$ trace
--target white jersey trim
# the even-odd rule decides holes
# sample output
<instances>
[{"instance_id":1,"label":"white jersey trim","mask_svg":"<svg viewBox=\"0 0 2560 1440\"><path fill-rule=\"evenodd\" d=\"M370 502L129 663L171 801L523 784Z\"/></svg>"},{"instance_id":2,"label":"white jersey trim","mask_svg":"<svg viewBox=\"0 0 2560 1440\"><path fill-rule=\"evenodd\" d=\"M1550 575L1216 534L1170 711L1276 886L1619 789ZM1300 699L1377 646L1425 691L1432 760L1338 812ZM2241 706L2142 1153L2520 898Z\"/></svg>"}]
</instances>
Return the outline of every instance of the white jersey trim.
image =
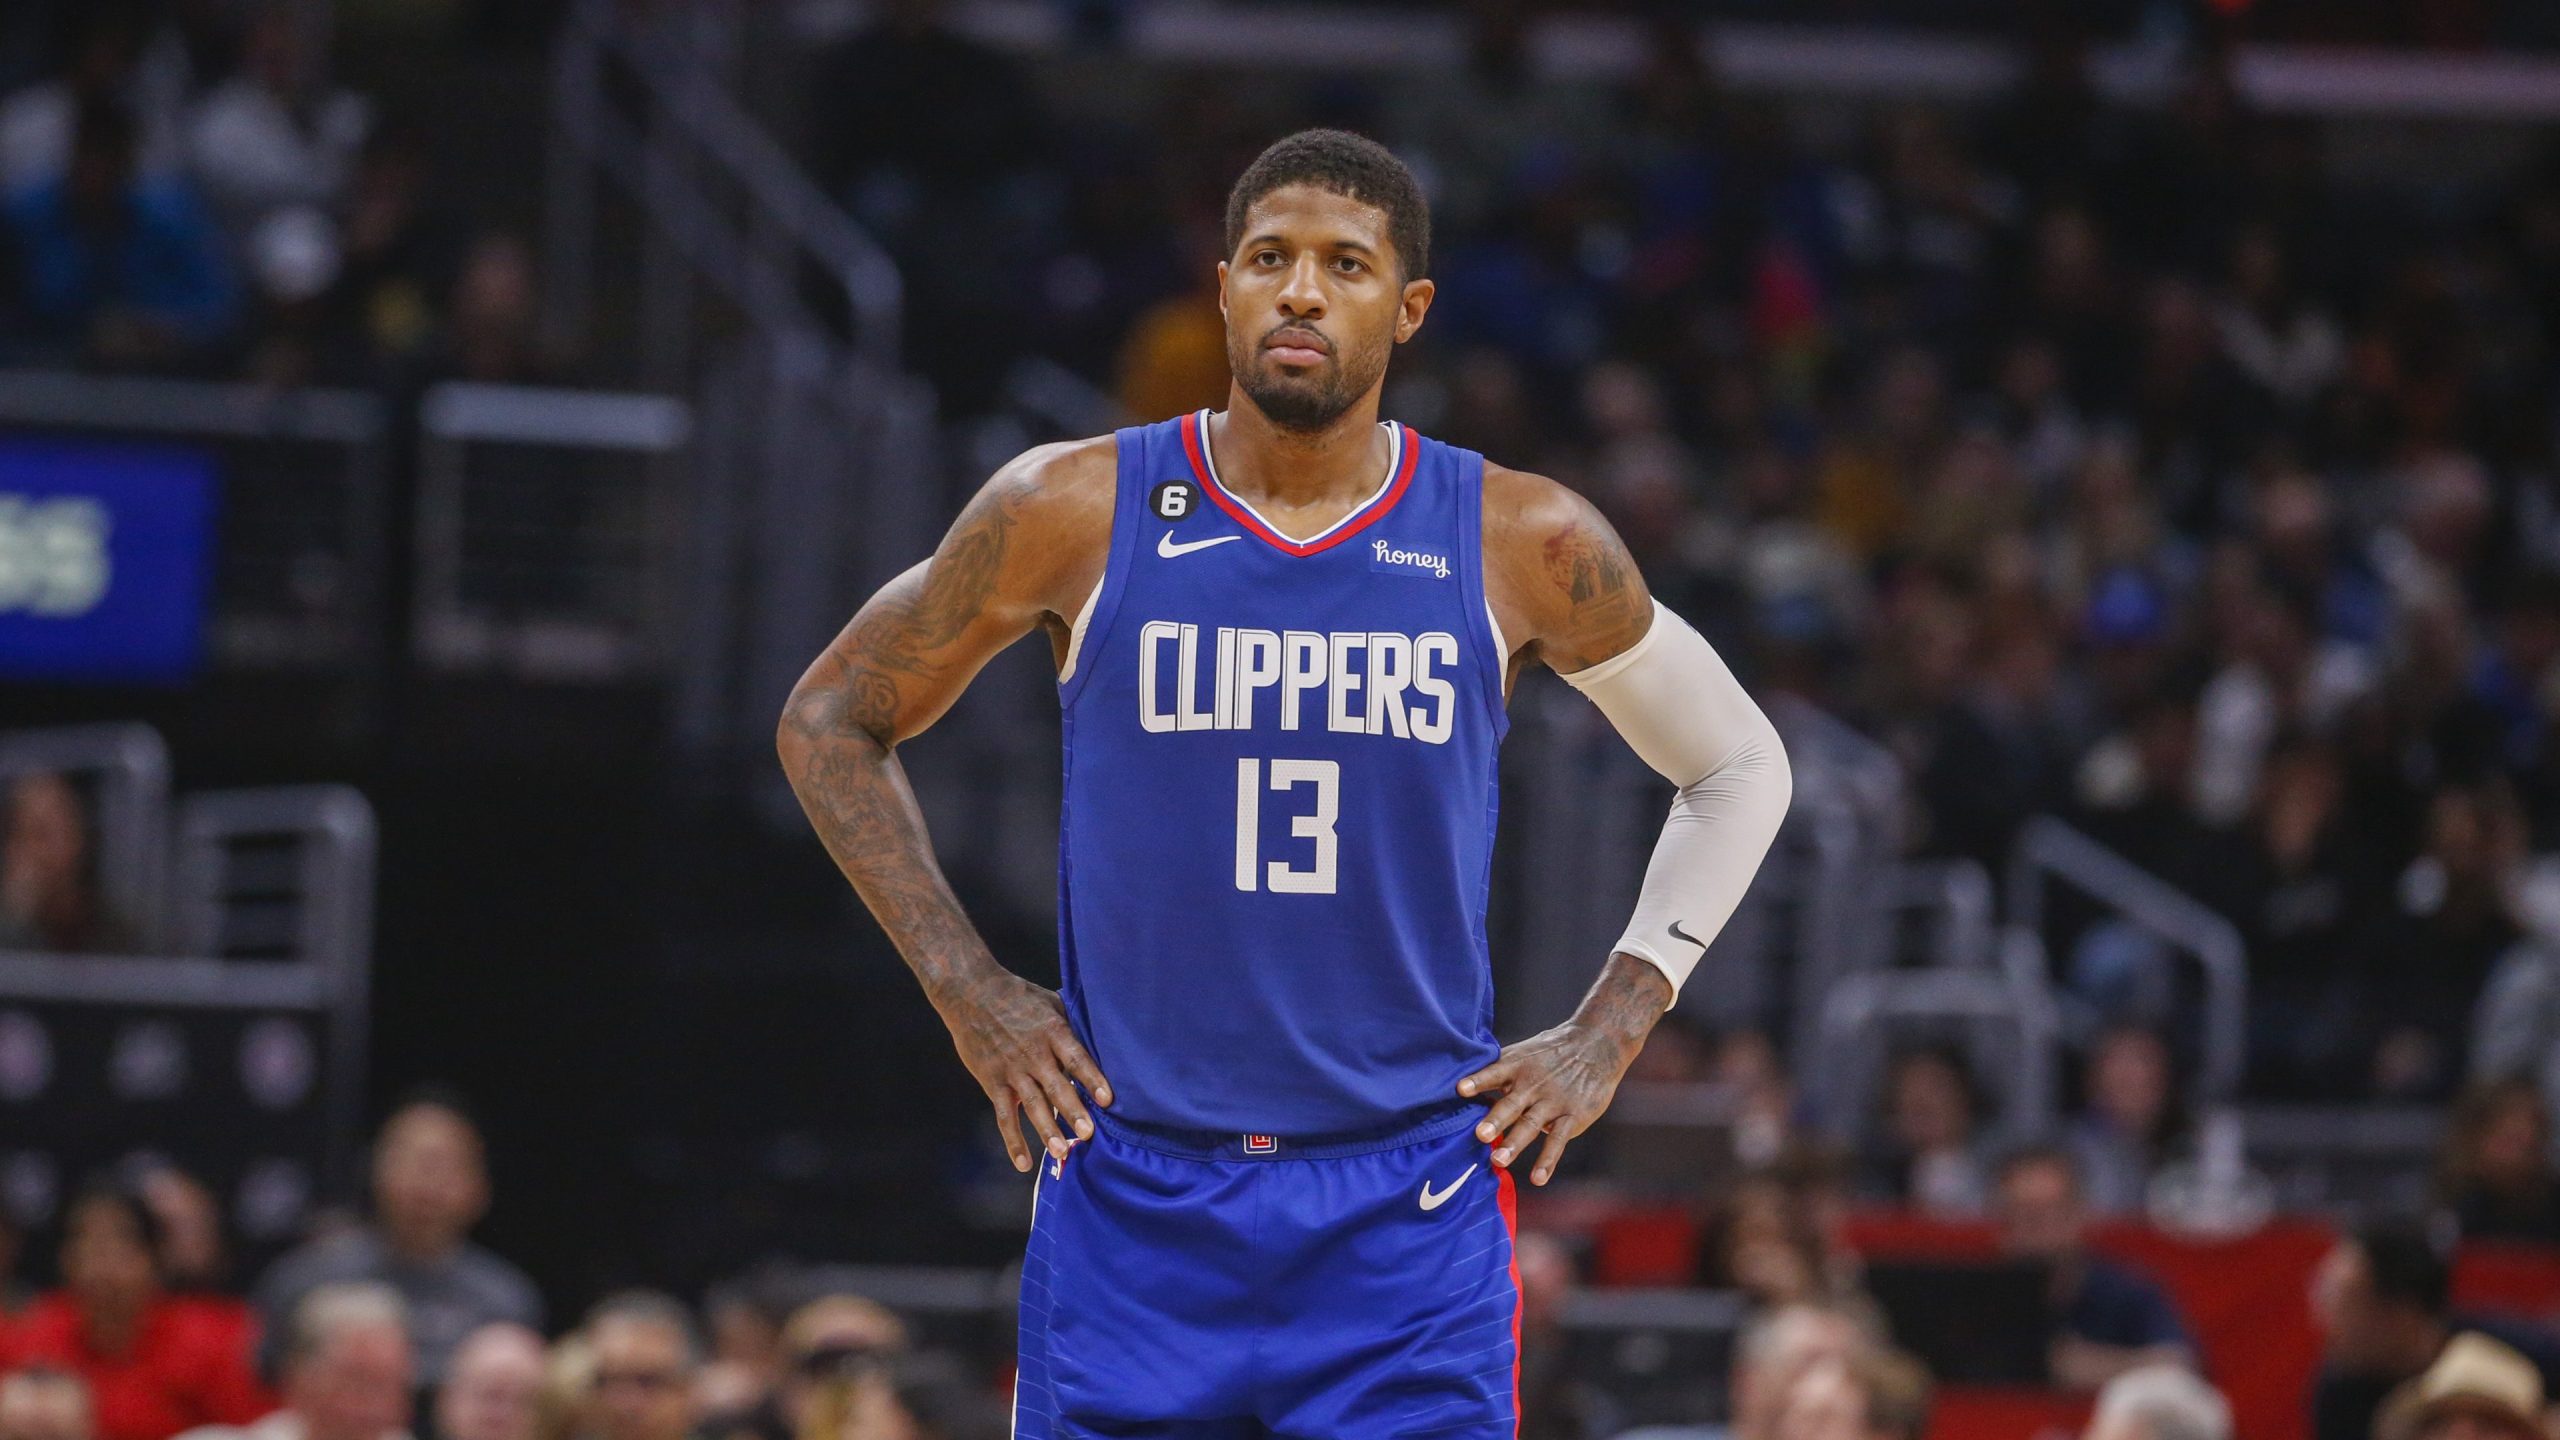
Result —
<instances>
[{"instance_id":1,"label":"white jersey trim","mask_svg":"<svg viewBox=\"0 0 2560 1440\"><path fill-rule=\"evenodd\" d=\"M1107 563L1106 570L1096 581L1071 625L1070 638L1058 675L1058 683L1063 685L1073 677L1086 631L1108 578Z\"/></svg>"},{"instance_id":2,"label":"white jersey trim","mask_svg":"<svg viewBox=\"0 0 2560 1440\"><path fill-rule=\"evenodd\" d=\"M1204 409L1198 412L1199 446L1210 479L1224 496L1242 508L1267 529L1296 545L1312 545L1346 526L1370 510L1391 488L1401 467L1405 443L1404 426L1392 420L1380 423L1391 432L1391 452L1385 475L1372 493L1333 524L1311 536L1297 537L1278 527L1225 484L1219 475L1208 428L1211 411Z\"/></svg>"}]
</instances>

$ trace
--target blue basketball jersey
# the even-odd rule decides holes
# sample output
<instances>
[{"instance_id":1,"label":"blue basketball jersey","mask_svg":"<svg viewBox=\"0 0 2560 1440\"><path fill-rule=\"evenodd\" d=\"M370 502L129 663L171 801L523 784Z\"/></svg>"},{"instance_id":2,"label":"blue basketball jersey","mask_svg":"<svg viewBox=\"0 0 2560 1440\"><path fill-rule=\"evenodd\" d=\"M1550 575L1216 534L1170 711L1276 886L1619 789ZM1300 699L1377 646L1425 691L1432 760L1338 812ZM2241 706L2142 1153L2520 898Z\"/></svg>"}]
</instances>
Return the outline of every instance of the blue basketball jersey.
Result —
<instances>
[{"instance_id":1,"label":"blue basketball jersey","mask_svg":"<svg viewBox=\"0 0 2560 1440\"><path fill-rule=\"evenodd\" d=\"M1188 1130L1294 1138L1387 1129L1455 1099L1456 1081L1496 1057L1485 913L1496 812L1504 656L1486 605L1480 567L1482 457L1390 425L1393 461L1368 500L1322 535L1293 540L1220 486L1203 413L1118 432L1118 486L1107 569L1061 681L1065 770L1059 866L1063 992L1074 1028L1114 1084L1117 1119Z\"/></svg>"}]
</instances>

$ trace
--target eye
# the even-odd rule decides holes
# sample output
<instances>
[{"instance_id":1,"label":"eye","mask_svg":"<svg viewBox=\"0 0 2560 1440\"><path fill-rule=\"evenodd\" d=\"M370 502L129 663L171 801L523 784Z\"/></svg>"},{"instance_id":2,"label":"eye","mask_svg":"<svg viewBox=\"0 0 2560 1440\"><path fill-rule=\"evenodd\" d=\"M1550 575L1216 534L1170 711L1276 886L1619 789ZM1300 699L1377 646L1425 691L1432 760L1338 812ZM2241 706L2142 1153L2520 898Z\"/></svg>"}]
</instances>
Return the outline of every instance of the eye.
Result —
<instances>
[{"instance_id":1,"label":"eye","mask_svg":"<svg viewBox=\"0 0 2560 1440\"><path fill-rule=\"evenodd\" d=\"M1261 264L1281 259L1279 252L1274 249L1265 249L1255 253L1252 263Z\"/></svg>"},{"instance_id":2,"label":"eye","mask_svg":"<svg viewBox=\"0 0 2560 1440\"><path fill-rule=\"evenodd\" d=\"M1341 272L1347 274L1358 273L1366 268L1363 262L1354 257L1348 256L1337 257L1336 263Z\"/></svg>"}]
</instances>

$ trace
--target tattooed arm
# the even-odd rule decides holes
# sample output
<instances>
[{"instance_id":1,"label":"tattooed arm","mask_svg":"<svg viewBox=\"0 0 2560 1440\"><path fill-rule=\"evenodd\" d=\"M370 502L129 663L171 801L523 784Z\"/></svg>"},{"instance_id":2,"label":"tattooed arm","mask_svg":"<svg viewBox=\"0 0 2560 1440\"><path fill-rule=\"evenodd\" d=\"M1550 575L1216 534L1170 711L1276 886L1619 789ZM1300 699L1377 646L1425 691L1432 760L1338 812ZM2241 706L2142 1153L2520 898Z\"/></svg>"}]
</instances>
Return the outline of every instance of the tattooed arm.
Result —
<instances>
[{"instance_id":1,"label":"tattooed arm","mask_svg":"<svg viewBox=\"0 0 2560 1440\"><path fill-rule=\"evenodd\" d=\"M915 974L952 1033L959 1056L990 1097L1010 1159L1022 1171L1034 1163L1015 1116L1019 1110L1055 1156L1093 1131L1077 1085L1101 1104L1111 1103L1109 1083L1069 1029L1058 995L1006 971L966 917L940 869L895 746L927 728L948 709L987 660L1036 626L1046 629L1061 660L1071 620L1100 576L1108 544L1116 462L1115 442L1107 437L1031 450L997 473L962 512L931 557L891 581L867 602L795 686L779 726L778 747L793 788L824 844Z\"/></svg>"},{"instance_id":2,"label":"tattooed arm","mask_svg":"<svg viewBox=\"0 0 2560 1440\"><path fill-rule=\"evenodd\" d=\"M1484 481L1484 548L1488 598L1512 653L1506 669L1506 691L1522 665L1533 662L1572 672L1621 654L1643 639L1653 619L1651 596L1621 539L1590 503L1552 480L1487 463ZM1459 1082L1461 1095L1498 1097L1477 1129L1478 1138L1494 1144L1493 1162L1508 1168L1541 1132L1545 1135L1531 1179L1544 1185L1571 1139L1591 1127L1612 1100L1619 1081L1673 997L1671 983L1657 968L1627 953L1614 953L1570 1020L1505 1048L1497 1061Z\"/></svg>"}]
</instances>

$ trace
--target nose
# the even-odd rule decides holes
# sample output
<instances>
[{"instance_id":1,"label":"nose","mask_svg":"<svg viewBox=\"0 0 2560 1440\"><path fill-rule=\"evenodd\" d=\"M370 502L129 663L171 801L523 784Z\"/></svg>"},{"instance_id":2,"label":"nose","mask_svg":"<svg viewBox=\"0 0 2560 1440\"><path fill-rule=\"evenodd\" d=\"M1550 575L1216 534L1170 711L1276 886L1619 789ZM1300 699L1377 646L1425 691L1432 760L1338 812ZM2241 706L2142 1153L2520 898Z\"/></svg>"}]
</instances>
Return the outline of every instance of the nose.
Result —
<instances>
[{"instance_id":1,"label":"nose","mask_svg":"<svg viewBox=\"0 0 2560 1440\"><path fill-rule=\"evenodd\" d=\"M1299 256L1278 296L1278 306L1291 316L1310 320L1319 318L1325 313L1325 297L1321 279L1321 258L1311 253Z\"/></svg>"}]
</instances>

